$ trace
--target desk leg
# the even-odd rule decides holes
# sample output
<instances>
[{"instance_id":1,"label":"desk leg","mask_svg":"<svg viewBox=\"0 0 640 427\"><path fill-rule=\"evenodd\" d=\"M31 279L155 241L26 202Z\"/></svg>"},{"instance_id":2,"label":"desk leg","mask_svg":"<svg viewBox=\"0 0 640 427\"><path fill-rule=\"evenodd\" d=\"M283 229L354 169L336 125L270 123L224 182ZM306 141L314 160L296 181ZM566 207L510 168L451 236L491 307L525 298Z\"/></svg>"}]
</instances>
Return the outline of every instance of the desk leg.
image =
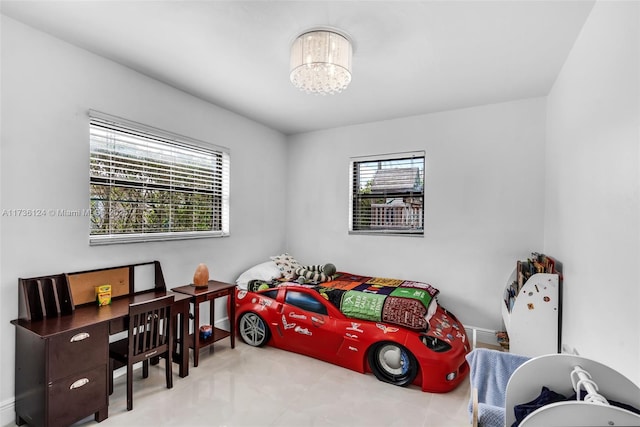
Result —
<instances>
[{"instance_id":1,"label":"desk leg","mask_svg":"<svg viewBox=\"0 0 640 427\"><path fill-rule=\"evenodd\" d=\"M108 416L108 406L102 407L99 411L94 414L94 420L99 423L100 422L104 421Z\"/></svg>"},{"instance_id":2,"label":"desk leg","mask_svg":"<svg viewBox=\"0 0 640 427\"><path fill-rule=\"evenodd\" d=\"M102 408L100 408L100 410L93 415L93 419L98 423L102 422L102 421L106 420L109 415L109 408L110 407L106 406Z\"/></svg>"},{"instance_id":3,"label":"desk leg","mask_svg":"<svg viewBox=\"0 0 640 427\"><path fill-rule=\"evenodd\" d=\"M236 334L235 327L236 327L235 322L235 313L236 309L235 296L235 289L232 289L229 295L230 302L229 307L230 307L229 318L230 337L231 345L231 349L235 348L235 338Z\"/></svg>"},{"instance_id":4,"label":"desk leg","mask_svg":"<svg viewBox=\"0 0 640 427\"><path fill-rule=\"evenodd\" d=\"M196 300L194 300L194 358L194 367L198 367L199 355L200 342L199 325L199 307L200 303Z\"/></svg>"},{"instance_id":5,"label":"desk leg","mask_svg":"<svg viewBox=\"0 0 640 427\"><path fill-rule=\"evenodd\" d=\"M189 311L190 305L188 301L185 307L180 314L180 322L179 320L180 334L179 362L179 376L183 378L188 376L189 364Z\"/></svg>"},{"instance_id":6,"label":"desk leg","mask_svg":"<svg viewBox=\"0 0 640 427\"><path fill-rule=\"evenodd\" d=\"M210 313L210 320L209 324L210 324L212 328L212 333L215 326L215 298L211 298L209 301ZM214 347L213 343L211 343L210 348L210 352L214 352Z\"/></svg>"}]
</instances>

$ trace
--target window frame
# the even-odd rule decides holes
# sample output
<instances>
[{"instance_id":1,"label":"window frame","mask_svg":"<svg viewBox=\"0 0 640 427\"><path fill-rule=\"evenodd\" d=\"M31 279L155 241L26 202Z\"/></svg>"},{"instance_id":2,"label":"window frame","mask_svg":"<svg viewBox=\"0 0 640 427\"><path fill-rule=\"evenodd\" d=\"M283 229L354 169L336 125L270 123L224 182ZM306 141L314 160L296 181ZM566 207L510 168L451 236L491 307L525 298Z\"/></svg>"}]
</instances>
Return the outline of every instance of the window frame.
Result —
<instances>
[{"instance_id":1,"label":"window frame","mask_svg":"<svg viewBox=\"0 0 640 427\"><path fill-rule=\"evenodd\" d=\"M426 154L423 149L422 151L413 151L375 155L351 157L349 167L349 206L348 233L351 235L376 235L414 237L424 237L425 223L425 193L426 171ZM412 192L402 192L384 191L378 194L366 195L359 193L360 189L359 176L360 169L357 169L361 164L370 163L396 162L410 159L421 160L421 170L419 165L417 165L419 176L421 180L421 187L420 191ZM359 200L374 199L376 198L397 199L401 197L421 198L421 203L419 217L419 222L420 226L416 228L404 228L385 226L381 226L375 229L369 228L365 228L359 229L354 226L354 220L358 219L355 203Z\"/></svg>"},{"instance_id":2,"label":"window frame","mask_svg":"<svg viewBox=\"0 0 640 427\"><path fill-rule=\"evenodd\" d=\"M207 230L177 231L148 231L121 233L94 234L92 225L89 231L89 242L91 246L96 245L193 239L219 237L227 237L230 233L229 226L230 152L228 148L198 140L97 111L89 109L89 188L89 210L93 218L93 192L90 186L103 184L107 180L92 176L92 165L94 153L94 145L93 126L105 128L111 127L115 132L130 131L140 137L140 141L147 140L164 145L167 151L171 149L178 150L186 150L211 155L212 160L217 160L212 171L210 181L215 184L211 191L212 197L219 197L219 202L212 203L211 208L212 222L211 229ZM176 191L174 185L162 185L159 190L170 193ZM189 194L197 194L196 190L192 190ZM179 160L171 165L180 165Z\"/></svg>"}]
</instances>

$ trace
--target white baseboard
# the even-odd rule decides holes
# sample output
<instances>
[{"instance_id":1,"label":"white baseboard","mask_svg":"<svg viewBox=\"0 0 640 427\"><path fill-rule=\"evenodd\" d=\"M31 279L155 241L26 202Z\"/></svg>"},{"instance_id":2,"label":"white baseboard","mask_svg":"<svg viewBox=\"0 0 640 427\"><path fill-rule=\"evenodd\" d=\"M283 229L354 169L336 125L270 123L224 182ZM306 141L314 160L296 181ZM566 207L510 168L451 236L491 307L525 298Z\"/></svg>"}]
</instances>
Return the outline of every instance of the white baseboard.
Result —
<instances>
[{"instance_id":1,"label":"white baseboard","mask_svg":"<svg viewBox=\"0 0 640 427\"><path fill-rule=\"evenodd\" d=\"M15 400L13 398L0 402L0 425L5 426L15 426Z\"/></svg>"}]
</instances>

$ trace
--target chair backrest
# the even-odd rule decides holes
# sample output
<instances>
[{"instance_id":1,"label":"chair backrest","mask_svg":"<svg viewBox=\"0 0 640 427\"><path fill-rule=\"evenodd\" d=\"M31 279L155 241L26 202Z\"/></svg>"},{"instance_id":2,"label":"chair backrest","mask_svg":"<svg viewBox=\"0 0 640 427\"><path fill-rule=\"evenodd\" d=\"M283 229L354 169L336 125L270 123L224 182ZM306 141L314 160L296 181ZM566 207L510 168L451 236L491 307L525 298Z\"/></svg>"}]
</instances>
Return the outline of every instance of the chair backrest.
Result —
<instances>
[{"instance_id":1,"label":"chair backrest","mask_svg":"<svg viewBox=\"0 0 640 427\"><path fill-rule=\"evenodd\" d=\"M129 360L133 363L147 359L151 357L158 356L170 350L172 333L171 328L171 307L174 301L174 295L169 295L164 297L144 302L129 305Z\"/></svg>"}]
</instances>

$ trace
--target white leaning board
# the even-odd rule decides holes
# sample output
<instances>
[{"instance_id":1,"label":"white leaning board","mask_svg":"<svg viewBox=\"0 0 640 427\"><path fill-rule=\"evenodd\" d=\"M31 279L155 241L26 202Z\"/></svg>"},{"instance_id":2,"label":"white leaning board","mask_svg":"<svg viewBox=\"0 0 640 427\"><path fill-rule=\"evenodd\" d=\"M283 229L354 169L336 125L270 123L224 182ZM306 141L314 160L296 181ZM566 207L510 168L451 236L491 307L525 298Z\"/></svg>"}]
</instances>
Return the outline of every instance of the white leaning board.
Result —
<instances>
[{"instance_id":1,"label":"white leaning board","mask_svg":"<svg viewBox=\"0 0 640 427\"><path fill-rule=\"evenodd\" d=\"M531 276L522 287L515 300L511 312L507 308L502 302L502 318L509 337L509 352L516 354L532 357L558 352L559 315L560 305L559 278L558 274L538 273ZM507 285L511 284L515 278L515 271Z\"/></svg>"}]
</instances>

